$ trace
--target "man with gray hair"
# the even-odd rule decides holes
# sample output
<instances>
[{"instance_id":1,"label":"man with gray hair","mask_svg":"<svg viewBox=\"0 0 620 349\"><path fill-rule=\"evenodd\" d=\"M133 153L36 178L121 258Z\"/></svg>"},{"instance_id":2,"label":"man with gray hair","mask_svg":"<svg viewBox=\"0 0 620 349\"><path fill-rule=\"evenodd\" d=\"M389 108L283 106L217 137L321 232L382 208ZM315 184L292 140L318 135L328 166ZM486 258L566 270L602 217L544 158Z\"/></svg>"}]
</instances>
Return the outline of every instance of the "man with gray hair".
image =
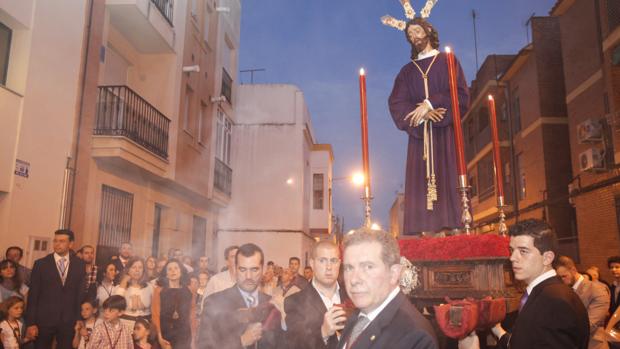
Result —
<instances>
[{"instance_id":1,"label":"man with gray hair","mask_svg":"<svg viewBox=\"0 0 620 349\"><path fill-rule=\"evenodd\" d=\"M409 301L399 288L401 271L399 247L395 239L386 231L361 228L344 237L343 243L344 253L344 277L347 293L359 311L348 319L337 347L339 349L377 349L381 348L400 349L438 349L438 342L431 325Z\"/></svg>"}]
</instances>

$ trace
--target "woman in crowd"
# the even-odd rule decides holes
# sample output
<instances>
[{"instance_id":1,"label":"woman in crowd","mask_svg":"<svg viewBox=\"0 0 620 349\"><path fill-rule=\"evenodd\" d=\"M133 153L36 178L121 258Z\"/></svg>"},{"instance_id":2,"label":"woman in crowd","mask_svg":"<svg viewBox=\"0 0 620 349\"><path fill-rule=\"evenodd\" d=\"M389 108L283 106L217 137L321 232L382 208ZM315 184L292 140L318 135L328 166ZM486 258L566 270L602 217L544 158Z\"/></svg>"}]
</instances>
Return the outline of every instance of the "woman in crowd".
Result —
<instances>
[{"instance_id":1,"label":"woman in crowd","mask_svg":"<svg viewBox=\"0 0 620 349\"><path fill-rule=\"evenodd\" d=\"M27 298L28 288L22 281L17 271L18 265L11 260L6 259L0 262L0 302L12 296L16 296L25 300Z\"/></svg>"},{"instance_id":2,"label":"woman in crowd","mask_svg":"<svg viewBox=\"0 0 620 349\"><path fill-rule=\"evenodd\" d=\"M97 289L97 293L96 298L98 304L103 304L104 301L111 296L118 287L114 282L118 273L115 262L109 261L105 266L103 270L103 277L101 282Z\"/></svg>"},{"instance_id":3,"label":"woman in crowd","mask_svg":"<svg viewBox=\"0 0 620 349\"><path fill-rule=\"evenodd\" d=\"M153 297L153 322L158 332L161 346L165 348L169 346L175 349L190 349L192 341L192 330L196 328L195 311L195 294L189 289L189 277L186 270L180 261L174 259L170 259L165 266L158 280L158 286L155 290Z\"/></svg>"},{"instance_id":4,"label":"woman in crowd","mask_svg":"<svg viewBox=\"0 0 620 349\"><path fill-rule=\"evenodd\" d=\"M127 308L121 318L124 322L132 328L138 318L145 318L150 319L151 315L151 302L153 294L153 286L147 281L144 261L140 258L133 258L128 261L127 265L118 287L113 291L113 295L120 295L124 297L127 303Z\"/></svg>"},{"instance_id":5,"label":"woman in crowd","mask_svg":"<svg viewBox=\"0 0 620 349\"><path fill-rule=\"evenodd\" d=\"M158 276L156 269L156 260L154 257L150 256L146 258L145 263L146 273L148 281L155 280Z\"/></svg>"}]
</instances>

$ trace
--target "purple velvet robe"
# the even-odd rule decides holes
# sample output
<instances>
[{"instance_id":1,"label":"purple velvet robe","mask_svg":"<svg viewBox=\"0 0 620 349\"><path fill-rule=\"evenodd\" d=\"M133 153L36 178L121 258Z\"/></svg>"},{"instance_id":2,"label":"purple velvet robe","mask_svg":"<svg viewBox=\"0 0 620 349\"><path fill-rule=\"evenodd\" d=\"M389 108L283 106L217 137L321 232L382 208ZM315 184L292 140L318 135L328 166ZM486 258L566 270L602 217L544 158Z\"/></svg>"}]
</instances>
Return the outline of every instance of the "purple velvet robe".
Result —
<instances>
[{"instance_id":1,"label":"purple velvet robe","mask_svg":"<svg viewBox=\"0 0 620 349\"><path fill-rule=\"evenodd\" d=\"M434 108L446 108L447 112L441 122L433 123L433 144L438 200L434 202L432 211L426 209L427 184L426 177L426 163L423 157L423 126L409 126L409 121L404 120L405 116L412 111L425 99L423 76L413 63L409 63L403 67L396 78L392 92L389 98L389 106L392 117L397 127L409 134L406 172L404 220L404 234L416 234L422 232L437 232L443 229L462 228L461 217L462 212L458 185L452 111L449 84L447 56L441 52L428 73L429 99ZM457 59L457 79L459 102L462 117L469 108L469 95L466 81L460 64ZM434 57L416 60L422 70L426 70Z\"/></svg>"}]
</instances>

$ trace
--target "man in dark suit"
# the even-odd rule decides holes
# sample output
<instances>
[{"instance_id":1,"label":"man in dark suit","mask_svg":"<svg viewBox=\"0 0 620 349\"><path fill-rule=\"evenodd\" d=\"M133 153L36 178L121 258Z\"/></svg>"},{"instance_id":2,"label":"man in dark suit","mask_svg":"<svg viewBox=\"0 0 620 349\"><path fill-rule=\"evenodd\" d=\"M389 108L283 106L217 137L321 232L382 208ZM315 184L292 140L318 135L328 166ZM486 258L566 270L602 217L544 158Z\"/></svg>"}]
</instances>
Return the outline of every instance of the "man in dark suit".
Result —
<instances>
[{"instance_id":1,"label":"man in dark suit","mask_svg":"<svg viewBox=\"0 0 620 349\"><path fill-rule=\"evenodd\" d=\"M31 285L28 295L28 304L25 316L28 337L36 337L35 348L46 349L52 348L52 341L56 339L58 349L71 349L75 323L79 317L81 301L86 297L85 288L85 265L80 259L69 253L74 241L74 233L69 230L57 230L53 240L53 253L36 261L31 274Z\"/></svg>"},{"instance_id":2,"label":"man in dark suit","mask_svg":"<svg viewBox=\"0 0 620 349\"><path fill-rule=\"evenodd\" d=\"M127 265L129 261L133 256L133 247L129 242L121 243L121 246L119 250L119 254L111 257L111 260L115 265L118 272L117 277L120 281L120 276L124 270Z\"/></svg>"},{"instance_id":3,"label":"man in dark suit","mask_svg":"<svg viewBox=\"0 0 620 349\"><path fill-rule=\"evenodd\" d=\"M289 260L289 267L293 272L295 276L292 282L292 284L303 290L305 288L309 285L308 280L302 275L299 272L301 264L300 259L297 257L290 257Z\"/></svg>"},{"instance_id":4,"label":"man in dark suit","mask_svg":"<svg viewBox=\"0 0 620 349\"><path fill-rule=\"evenodd\" d=\"M312 249L309 262L314 274L309 286L285 299L284 307L286 316L287 338L287 347L291 349L314 349L319 348L324 349L328 347L337 345L338 339L336 332L342 330L346 321L345 312L341 306L347 299L345 290L339 286L338 281L339 271L341 262L339 249L331 240L317 242Z\"/></svg>"},{"instance_id":5,"label":"man in dark suit","mask_svg":"<svg viewBox=\"0 0 620 349\"><path fill-rule=\"evenodd\" d=\"M358 310L348 319L337 347L341 349L438 349L438 343L434 332L430 324L410 302L400 290L399 285L401 271L399 247L395 239L388 233L384 231L361 228L346 236L343 241L344 255L344 276L347 293Z\"/></svg>"},{"instance_id":6,"label":"man in dark suit","mask_svg":"<svg viewBox=\"0 0 620 349\"><path fill-rule=\"evenodd\" d=\"M535 219L528 219L511 226L509 231L512 268L516 279L523 281L527 284L526 292L521 299L520 311L510 332L506 332L500 325L493 328L493 332L499 339L499 348L524 349L538 348L553 349L584 349L588 348L589 332L589 323L587 311L582 302L575 292L561 281L552 266L556 255L557 247L557 238L552 229L543 221Z\"/></svg>"},{"instance_id":7,"label":"man in dark suit","mask_svg":"<svg viewBox=\"0 0 620 349\"><path fill-rule=\"evenodd\" d=\"M205 301L198 336L197 347L203 349L231 349L254 348L258 349L277 348L281 333L279 317L277 323L271 322L272 328L263 328L267 323L253 319L249 320L242 315L239 309L260 307L268 303L271 297L259 291L258 287L262 275L264 260L262 249L253 244L246 244L239 247L236 256L236 284L232 287L208 296Z\"/></svg>"}]
</instances>

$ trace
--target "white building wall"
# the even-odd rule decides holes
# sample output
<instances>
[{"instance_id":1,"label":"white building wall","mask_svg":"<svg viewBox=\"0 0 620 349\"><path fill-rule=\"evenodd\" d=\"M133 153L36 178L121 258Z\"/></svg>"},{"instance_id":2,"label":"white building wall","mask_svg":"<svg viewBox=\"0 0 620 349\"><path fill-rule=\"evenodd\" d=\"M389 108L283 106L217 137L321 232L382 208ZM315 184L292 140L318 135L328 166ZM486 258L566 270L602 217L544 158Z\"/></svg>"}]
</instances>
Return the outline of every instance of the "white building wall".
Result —
<instances>
[{"instance_id":1,"label":"white building wall","mask_svg":"<svg viewBox=\"0 0 620 349\"><path fill-rule=\"evenodd\" d=\"M30 163L29 178L15 176L7 192L0 193L0 246L18 245L27 248L29 236L51 237L58 227L64 171L70 153L77 105L82 52L84 23L86 15L86 2L80 1L0 1L0 20L14 30L8 71L7 88L16 92L21 100L22 107L12 110L12 115L3 115L2 118L13 118L16 122L13 129L3 131L12 133L13 140L14 157L8 165L8 170L14 169L16 158ZM0 138L4 137L1 129ZM28 261L27 255L24 262Z\"/></svg>"},{"instance_id":2,"label":"white building wall","mask_svg":"<svg viewBox=\"0 0 620 349\"><path fill-rule=\"evenodd\" d=\"M308 110L301 91L293 85L242 85L238 88L236 108L236 121L233 130L233 191L230 204L222 213L219 221L218 252L232 244L255 242L265 251L266 259L287 266L289 257L297 256L305 263L306 255L315 240L309 235L310 219L312 174L311 167L312 148L314 141ZM218 255L219 266L223 261L223 257Z\"/></svg>"}]
</instances>

